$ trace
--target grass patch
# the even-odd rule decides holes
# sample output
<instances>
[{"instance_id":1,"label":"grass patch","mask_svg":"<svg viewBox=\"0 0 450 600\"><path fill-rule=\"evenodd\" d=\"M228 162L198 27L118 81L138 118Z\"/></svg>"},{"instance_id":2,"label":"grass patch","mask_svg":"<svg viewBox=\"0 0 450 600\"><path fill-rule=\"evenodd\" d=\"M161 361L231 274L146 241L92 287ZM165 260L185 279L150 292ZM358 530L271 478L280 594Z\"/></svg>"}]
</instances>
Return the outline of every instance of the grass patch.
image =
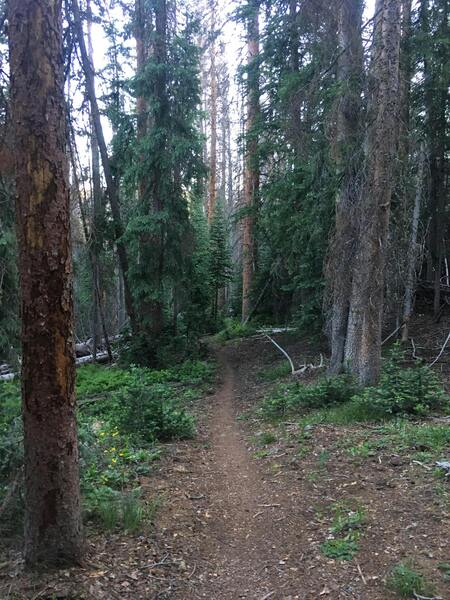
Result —
<instances>
[{"instance_id":1,"label":"grass patch","mask_svg":"<svg viewBox=\"0 0 450 600\"><path fill-rule=\"evenodd\" d=\"M396 420L379 429L383 436L380 441L381 444L392 447L395 451L403 453L408 452L414 452L425 453L429 459L433 459L450 450L450 429L447 424L414 423L404 420Z\"/></svg>"},{"instance_id":2,"label":"grass patch","mask_svg":"<svg viewBox=\"0 0 450 600\"><path fill-rule=\"evenodd\" d=\"M400 417L423 416L449 407L449 400L444 392L442 384L432 370L423 364L417 363L412 367L405 368L403 354L398 346L394 346L384 364L378 386L360 389L352 378L347 374L331 377L322 377L309 385L298 381L291 383L280 383L270 392L261 405L261 415L268 419L278 419L287 415L308 414L313 410L318 411L312 417L312 423L349 424L359 422L381 422Z\"/></svg>"},{"instance_id":3,"label":"grass patch","mask_svg":"<svg viewBox=\"0 0 450 600\"><path fill-rule=\"evenodd\" d=\"M314 383L307 385L300 382L295 382L287 384L280 384L265 398L261 407L262 415L267 418L277 418L292 414L304 412L308 410L326 407L332 407L343 403L349 400L357 390L352 378L345 376L327 377L323 377Z\"/></svg>"},{"instance_id":4,"label":"grass patch","mask_svg":"<svg viewBox=\"0 0 450 600\"><path fill-rule=\"evenodd\" d=\"M413 563L400 563L393 567L387 578L386 583L387 588L396 594L400 598L412 598L415 594L427 596L432 596L434 593L434 586L426 580L424 576L414 567Z\"/></svg>"}]
</instances>

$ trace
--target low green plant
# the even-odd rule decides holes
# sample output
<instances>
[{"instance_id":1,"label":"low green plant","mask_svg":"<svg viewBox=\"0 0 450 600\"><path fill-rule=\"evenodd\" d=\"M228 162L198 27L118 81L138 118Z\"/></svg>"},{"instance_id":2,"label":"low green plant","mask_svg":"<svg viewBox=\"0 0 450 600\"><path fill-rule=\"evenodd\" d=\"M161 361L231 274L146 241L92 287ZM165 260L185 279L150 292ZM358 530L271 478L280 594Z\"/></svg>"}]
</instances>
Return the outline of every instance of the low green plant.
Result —
<instances>
[{"instance_id":1,"label":"low green plant","mask_svg":"<svg viewBox=\"0 0 450 600\"><path fill-rule=\"evenodd\" d=\"M104 530L112 530L120 528L129 533L135 533L144 527L144 525L153 523L157 509L159 506L159 499L157 498L147 502L143 501L141 490L138 488L125 491L114 490L106 486L102 486L92 491L86 496L85 500L87 516Z\"/></svg>"},{"instance_id":2,"label":"low green plant","mask_svg":"<svg viewBox=\"0 0 450 600\"><path fill-rule=\"evenodd\" d=\"M334 514L333 520L329 530L333 537L322 544L321 549L325 556L339 560L351 560L357 552L359 548L358 541L360 537L365 518L365 512L363 508L351 501L341 501L332 505L331 509Z\"/></svg>"},{"instance_id":3,"label":"low green plant","mask_svg":"<svg viewBox=\"0 0 450 600\"><path fill-rule=\"evenodd\" d=\"M321 551L326 557L338 560L347 561L352 560L358 550L358 544L355 540L343 538L345 539L334 539L328 540L321 545Z\"/></svg>"},{"instance_id":4,"label":"low green plant","mask_svg":"<svg viewBox=\"0 0 450 600\"><path fill-rule=\"evenodd\" d=\"M278 385L264 400L261 409L263 416L270 418L280 417L290 413L294 413L314 409L326 407L332 407L348 401L355 393L357 388L352 378L347 375L330 377L323 377L309 385L299 382Z\"/></svg>"},{"instance_id":5,"label":"low green plant","mask_svg":"<svg viewBox=\"0 0 450 600\"><path fill-rule=\"evenodd\" d=\"M393 567L386 580L386 584L387 588L395 593L399 598L411 598L415 595L423 595L430 596L434 594L434 588L416 568L412 562L403 562Z\"/></svg>"},{"instance_id":6,"label":"low green plant","mask_svg":"<svg viewBox=\"0 0 450 600\"><path fill-rule=\"evenodd\" d=\"M193 437L195 432L194 418L189 414L185 410L174 397L173 389L166 384L155 384L151 387L135 382L134 384L118 391L113 395L110 406L110 421L121 431L145 443L159 441L164 442L176 439L184 439Z\"/></svg>"},{"instance_id":7,"label":"low green plant","mask_svg":"<svg viewBox=\"0 0 450 600\"><path fill-rule=\"evenodd\" d=\"M121 505L123 527L125 531L132 533L136 532L142 525L145 515L145 508L140 496L140 490L132 490L123 494Z\"/></svg>"},{"instance_id":8,"label":"low green plant","mask_svg":"<svg viewBox=\"0 0 450 600\"><path fill-rule=\"evenodd\" d=\"M270 419L279 418L289 414L312 412L303 422L310 424L320 423L349 424L357 422L378 422L404 416L423 416L446 407L449 401L437 376L425 365L416 362L413 367L405 367L404 356L397 344L391 351L383 366L380 382L377 386L359 389L352 378L347 374L331 377L323 377L308 386L300 382L278 384L264 400L261 407L262 416Z\"/></svg>"},{"instance_id":9,"label":"low green plant","mask_svg":"<svg viewBox=\"0 0 450 600\"><path fill-rule=\"evenodd\" d=\"M368 458L375 455L375 451L373 445L371 441L365 441L353 446L352 446L347 449L348 454L353 457Z\"/></svg>"},{"instance_id":10,"label":"low green plant","mask_svg":"<svg viewBox=\"0 0 450 600\"><path fill-rule=\"evenodd\" d=\"M234 339L248 337L254 334L256 330L252 325L247 323L243 324L240 320L236 319L226 318L224 321L224 327L215 337L217 341L223 342Z\"/></svg>"},{"instance_id":11,"label":"low green plant","mask_svg":"<svg viewBox=\"0 0 450 600\"><path fill-rule=\"evenodd\" d=\"M81 486L87 512L108 529L113 529L126 520L125 528L132 531L143 515L148 521L148 511L153 511L147 502L140 507L141 500L135 500L133 494L127 491L134 488L141 477L151 472L153 463L162 453L160 442L193 436L195 432L194 419L186 410L186 403L192 403L213 380L216 366L208 361L191 360L169 369L154 370L136 367L124 369L115 366L87 365L77 369L77 393L79 401L78 422ZM0 382L0 502L23 462L22 423L20 412L20 383L14 382ZM22 494L15 494L19 502L11 503L2 521L2 531L20 528L23 515Z\"/></svg>"},{"instance_id":12,"label":"low green plant","mask_svg":"<svg viewBox=\"0 0 450 600\"><path fill-rule=\"evenodd\" d=\"M365 512L363 508L359 506L352 508L352 506L345 502L343 502L334 504L332 508L335 515L330 530L334 534L348 534L361 529L365 519Z\"/></svg>"},{"instance_id":13,"label":"low green plant","mask_svg":"<svg viewBox=\"0 0 450 600\"><path fill-rule=\"evenodd\" d=\"M419 424L410 422L405 420L398 419L384 425L379 431L384 435L380 442L385 445L389 445L399 452L406 452L410 451L425 452L431 457L436 458L442 453L447 452L450 447L450 429L447 424L432 423L424 422Z\"/></svg>"},{"instance_id":14,"label":"low green plant","mask_svg":"<svg viewBox=\"0 0 450 600\"><path fill-rule=\"evenodd\" d=\"M404 354L399 345L395 344L383 366L379 384L374 387L367 387L353 397L352 402L357 405L368 405L379 419L395 416L424 416L434 411L442 409L449 402L445 394L442 383L431 369L418 361L411 367L404 367Z\"/></svg>"}]
</instances>

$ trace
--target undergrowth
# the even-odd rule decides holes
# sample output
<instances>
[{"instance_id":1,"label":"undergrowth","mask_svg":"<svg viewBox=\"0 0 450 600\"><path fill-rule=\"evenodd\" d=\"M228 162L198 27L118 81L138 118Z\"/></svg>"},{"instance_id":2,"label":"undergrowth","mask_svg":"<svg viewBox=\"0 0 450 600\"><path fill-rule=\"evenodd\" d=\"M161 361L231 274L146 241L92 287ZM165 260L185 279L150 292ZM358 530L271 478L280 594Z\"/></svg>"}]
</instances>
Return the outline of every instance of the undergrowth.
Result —
<instances>
[{"instance_id":1,"label":"undergrowth","mask_svg":"<svg viewBox=\"0 0 450 600\"><path fill-rule=\"evenodd\" d=\"M243 324L240 320L236 319L226 318L224 321L224 328L220 332L216 334L215 339L218 341L223 342L234 339L248 337L254 334L256 330L254 326L250 324Z\"/></svg>"},{"instance_id":2,"label":"undergrowth","mask_svg":"<svg viewBox=\"0 0 450 600\"><path fill-rule=\"evenodd\" d=\"M126 369L87 364L77 370L78 424L79 436L81 486L86 516L94 522L112 528L120 526L129 531L136 530L144 520L149 522L151 510L140 494L137 483L141 477L151 473L153 464L161 455L161 443L177 439L192 437L195 433L195 421L188 408L212 385L215 369L214 364L203 361L188 361L170 369L155 370L135 367ZM0 503L11 481L19 471L22 463L22 424L20 414L20 387L18 382L0 382ZM4 516L3 532L18 530L21 524L22 503L18 494L17 501Z\"/></svg>"},{"instance_id":3,"label":"undergrowth","mask_svg":"<svg viewBox=\"0 0 450 600\"><path fill-rule=\"evenodd\" d=\"M427 581L423 574L419 572L412 562L403 562L393 567L386 579L386 584L387 588L394 592L400 598L412 598L418 595L430 597L434 594L435 589L433 585Z\"/></svg>"},{"instance_id":4,"label":"undergrowth","mask_svg":"<svg viewBox=\"0 0 450 600\"><path fill-rule=\"evenodd\" d=\"M285 383L279 384L264 400L261 407L261 413L265 418L274 419L291 414L306 414L312 410L320 410L312 418L316 421L344 424L356 422L385 421L394 417L415 416L424 416L449 406L449 401L438 378L430 368L418 362L411 367L404 367L404 355L396 344L391 351L383 366L379 384L375 386L359 389L352 377L346 374L332 377L322 377L307 386L301 382Z\"/></svg>"},{"instance_id":5,"label":"undergrowth","mask_svg":"<svg viewBox=\"0 0 450 600\"><path fill-rule=\"evenodd\" d=\"M352 560L359 548L359 543L358 543L365 520L365 511L358 505L353 506L351 502L342 501L331 506L331 510L333 514L333 520L329 529L330 533L330 537L321 546L321 550L324 555L329 558L346 561Z\"/></svg>"}]
</instances>

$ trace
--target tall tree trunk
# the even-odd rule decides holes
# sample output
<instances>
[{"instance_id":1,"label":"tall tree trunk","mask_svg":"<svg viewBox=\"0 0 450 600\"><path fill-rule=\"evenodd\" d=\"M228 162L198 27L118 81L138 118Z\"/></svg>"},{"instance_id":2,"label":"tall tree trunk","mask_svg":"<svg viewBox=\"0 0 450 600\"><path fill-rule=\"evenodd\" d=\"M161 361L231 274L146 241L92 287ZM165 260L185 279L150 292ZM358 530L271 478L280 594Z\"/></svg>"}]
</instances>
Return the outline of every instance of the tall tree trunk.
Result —
<instances>
[{"instance_id":1,"label":"tall tree trunk","mask_svg":"<svg viewBox=\"0 0 450 600\"><path fill-rule=\"evenodd\" d=\"M9 0L9 37L11 76L11 91L16 157L17 218L22 296L22 407L24 430L25 468L25 560L27 565L33 567L43 564L54 566L75 564L80 561L83 551L80 506L78 455L74 384L75 374L73 328L72 273L70 242L68 167L65 151L66 144L62 36L61 1Z\"/></svg>"},{"instance_id":2,"label":"tall tree trunk","mask_svg":"<svg viewBox=\"0 0 450 600\"><path fill-rule=\"evenodd\" d=\"M91 160L92 170L92 216L91 234L92 238L89 242L87 237L86 242L93 246L91 254L91 258L93 285L92 331L93 349L92 353L95 361L100 337L99 324L99 312L101 308L99 304L101 300L100 287L100 264L101 244L99 239L100 233L101 203L102 189L101 191L100 161L98 143L93 120L91 117L90 124ZM95 73L93 57L92 30L92 13L90 0L87 1L88 26L88 52L93 71Z\"/></svg>"},{"instance_id":3,"label":"tall tree trunk","mask_svg":"<svg viewBox=\"0 0 450 600\"><path fill-rule=\"evenodd\" d=\"M146 21L149 17L145 8L145 4L144 0L135 0L135 5L134 26L136 45L136 69L138 77L142 77L144 68L148 58L148 49L146 37ZM148 132L148 103L140 88L136 100L137 126L137 141L140 145ZM142 173L138 182L138 199L140 203L144 203L147 190L148 183ZM143 154L139 160L144 161L145 157ZM141 81L139 87L142 88Z\"/></svg>"},{"instance_id":4,"label":"tall tree trunk","mask_svg":"<svg viewBox=\"0 0 450 600\"><path fill-rule=\"evenodd\" d=\"M447 142L447 114L449 99L448 89L450 84L449 53L448 45L449 33L448 15L449 11L449 0L439 0L435 3L440 10L441 20L438 29L437 39L434 43L435 47L432 58L425 51L424 60L426 127L428 141L430 173L430 195L429 202L431 217L428 248L431 260L431 268L434 286L434 301L433 306L435 319L439 317L441 309L440 295L441 289L441 274L444 252L443 237L447 222L446 207L446 185L448 161L446 156ZM423 0L421 7L421 19L422 31L430 40L429 13L429 0Z\"/></svg>"},{"instance_id":5,"label":"tall tree trunk","mask_svg":"<svg viewBox=\"0 0 450 600\"><path fill-rule=\"evenodd\" d=\"M137 331L136 322L132 296L128 278L128 257L125 245L121 240L124 230L120 212L119 196L117 186L112 173L105 140L101 123L99 107L95 93L94 73L92 69L86 47L78 0L72 0L72 5L74 21L74 26L78 41L83 69L86 81L86 89L90 104L91 110L91 117L93 121L97 138L104 173L106 182L106 186L113 219L117 250L120 266L123 276L124 294L127 313L129 317L132 330Z\"/></svg>"},{"instance_id":6,"label":"tall tree trunk","mask_svg":"<svg viewBox=\"0 0 450 600\"><path fill-rule=\"evenodd\" d=\"M387 244L394 165L398 139L398 101L400 30L400 12L401 0L377 0L372 59L370 70L369 93L369 124L367 144L367 170L364 191L358 252L355 261L349 323L353 329L347 337L348 350L347 355L351 360L350 367L362 385L369 385L377 382L381 365L381 345L384 287L385 253Z\"/></svg>"},{"instance_id":7,"label":"tall tree trunk","mask_svg":"<svg viewBox=\"0 0 450 600\"><path fill-rule=\"evenodd\" d=\"M210 7L211 9L211 34L213 37L210 47L210 85L211 89L210 106L210 156L209 173L208 196L208 221L210 225L214 215L217 199L217 115L218 111L217 106L218 84L217 77L215 31L216 27L216 0L212 0Z\"/></svg>"},{"instance_id":8,"label":"tall tree trunk","mask_svg":"<svg viewBox=\"0 0 450 600\"><path fill-rule=\"evenodd\" d=\"M250 12L248 19L247 41L248 63L247 115L245 127L246 139L246 148L244 172L244 207L246 213L243 219L242 280L242 321L247 322L251 311L251 296L255 265L255 212L259 189L258 139L256 130L260 109L259 102L260 98L259 79L259 2L255 0L250 0L249 4Z\"/></svg>"},{"instance_id":9,"label":"tall tree trunk","mask_svg":"<svg viewBox=\"0 0 450 600\"><path fill-rule=\"evenodd\" d=\"M420 214L423 193L425 162L426 158L424 144L422 143L419 150L418 163L418 167L416 179L416 189L414 205L411 223L410 242L408 250L407 263L407 267L403 313L402 342L408 341L409 324L413 311L413 304L416 280L416 273L418 254L418 243L417 245Z\"/></svg>"},{"instance_id":10,"label":"tall tree trunk","mask_svg":"<svg viewBox=\"0 0 450 600\"><path fill-rule=\"evenodd\" d=\"M93 274L98 266L96 259L96 249L89 235L89 229L80 191L81 188L77 172L77 168L75 159L76 149L75 135L71 123L69 114L70 132L70 153L74 185L79 207L84 236L88 247L88 256ZM97 307L102 332L105 346L109 361L113 362L113 356L108 334L101 293L99 277L94 277L93 281L94 285L94 301ZM94 360L96 360L97 350L97 346L99 342L99 336L94 336L92 342L93 344L92 353Z\"/></svg>"},{"instance_id":11,"label":"tall tree trunk","mask_svg":"<svg viewBox=\"0 0 450 600\"><path fill-rule=\"evenodd\" d=\"M361 34L362 3L351 0L342 0L339 5L338 20L339 57L338 61L337 78L342 91L337 100L336 139L333 150L338 176L342 182L336 198L336 220L334 237L330 251L330 257L327 274L332 295L331 324L331 348L330 373L339 373L344 367L344 355L349 313L349 307L352 285L352 272L355 256L355 243L358 231L356 206L359 199L362 164L362 144L361 101L363 81L363 54Z\"/></svg>"},{"instance_id":12,"label":"tall tree trunk","mask_svg":"<svg viewBox=\"0 0 450 600\"><path fill-rule=\"evenodd\" d=\"M155 0L154 4L155 16L155 30L153 46L152 50L155 62L158 67L158 73L155 79L153 94L155 99L155 105L152 125L156 128L161 128L158 133L159 143L158 153L162 156L168 151L165 136L160 133L167 128L168 111L167 80L166 70L167 66L167 0ZM153 236L150 242L155 251L155 268L153 284L156 292L156 297L151 303L149 311L151 322L150 333L155 344L161 334L164 325L163 302L163 281L165 265L164 249L165 245L165 233L164 226L162 223L160 231ZM156 161L155 166L149 180L149 190L152 201L152 209L157 216L164 210L165 197L164 187L166 182L163 181L164 175L160 161Z\"/></svg>"}]
</instances>

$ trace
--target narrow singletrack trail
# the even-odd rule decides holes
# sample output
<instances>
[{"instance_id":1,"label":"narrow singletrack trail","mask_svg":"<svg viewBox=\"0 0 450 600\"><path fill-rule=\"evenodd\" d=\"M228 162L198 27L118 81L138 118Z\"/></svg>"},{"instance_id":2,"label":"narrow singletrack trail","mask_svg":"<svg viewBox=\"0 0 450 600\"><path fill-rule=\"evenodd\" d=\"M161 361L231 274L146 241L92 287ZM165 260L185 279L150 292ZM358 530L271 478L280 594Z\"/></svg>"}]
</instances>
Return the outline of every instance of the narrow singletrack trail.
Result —
<instances>
[{"instance_id":1,"label":"narrow singletrack trail","mask_svg":"<svg viewBox=\"0 0 450 600\"><path fill-rule=\"evenodd\" d=\"M222 377L222 385L214 397L212 410L207 428L210 447L202 491L208 499L206 509L207 527L204 531L203 542L197 550L208 567L206 573L201 574L190 595L184 590L184 598L208 598L212 600L229 600L246 599L251 600L297 598L301 596L283 591L289 583L285 569L288 540L285 535L286 516L278 493L258 470L256 461L249 452L237 416L236 400L237 384L235 374L226 351L219 348L216 352Z\"/></svg>"}]
</instances>

